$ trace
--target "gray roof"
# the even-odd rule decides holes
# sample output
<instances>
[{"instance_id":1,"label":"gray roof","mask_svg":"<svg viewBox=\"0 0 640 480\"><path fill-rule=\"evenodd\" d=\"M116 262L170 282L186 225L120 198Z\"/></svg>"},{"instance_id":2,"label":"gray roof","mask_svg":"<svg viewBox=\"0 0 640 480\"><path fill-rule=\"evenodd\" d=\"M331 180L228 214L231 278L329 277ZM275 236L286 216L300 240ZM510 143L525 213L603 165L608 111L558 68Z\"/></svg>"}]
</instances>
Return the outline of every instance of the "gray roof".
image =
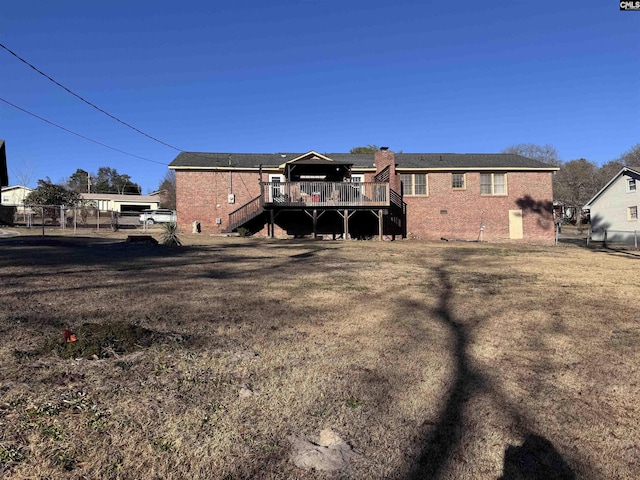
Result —
<instances>
[{"instance_id":1,"label":"gray roof","mask_svg":"<svg viewBox=\"0 0 640 480\"><path fill-rule=\"evenodd\" d=\"M429 153L418 153L414 154L395 154L396 163L398 167L439 169L442 168L467 168L471 169L480 168L506 168L557 169L556 167L530 158L515 154L467 154L445 153L441 154Z\"/></svg>"},{"instance_id":2,"label":"gray roof","mask_svg":"<svg viewBox=\"0 0 640 480\"><path fill-rule=\"evenodd\" d=\"M498 168L537 169L557 170L557 167L516 154L478 154L430 153L395 153L397 168L443 169L475 169ZM182 152L173 160L169 166L175 168L223 168L227 167L238 168L257 168L261 166L267 168L273 168L308 153L283 153L265 154L243 153L210 153ZM354 168L374 168L374 154L325 153L321 154L335 161L353 164Z\"/></svg>"}]
</instances>

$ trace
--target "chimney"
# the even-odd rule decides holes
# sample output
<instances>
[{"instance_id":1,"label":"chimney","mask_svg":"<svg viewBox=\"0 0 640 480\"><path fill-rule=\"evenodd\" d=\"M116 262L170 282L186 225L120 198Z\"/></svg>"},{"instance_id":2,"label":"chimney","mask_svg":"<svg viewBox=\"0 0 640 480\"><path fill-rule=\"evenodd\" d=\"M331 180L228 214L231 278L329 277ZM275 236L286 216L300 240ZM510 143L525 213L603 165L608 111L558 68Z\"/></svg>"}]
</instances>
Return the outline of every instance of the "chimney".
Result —
<instances>
[{"instance_id":1,"label":"chimney","mask_svg":"<svg viewBox=\"0 0 640 480\"><path fill-rule=\"evenodd\" d=\"M376 174L378 174L389 167L390 188L400 194L400 177L396 173L396 167L394 153L387 147L380 147L380 150L375 152L374 156L374 160L376 168Z\"/></svg>"}]
</instances>

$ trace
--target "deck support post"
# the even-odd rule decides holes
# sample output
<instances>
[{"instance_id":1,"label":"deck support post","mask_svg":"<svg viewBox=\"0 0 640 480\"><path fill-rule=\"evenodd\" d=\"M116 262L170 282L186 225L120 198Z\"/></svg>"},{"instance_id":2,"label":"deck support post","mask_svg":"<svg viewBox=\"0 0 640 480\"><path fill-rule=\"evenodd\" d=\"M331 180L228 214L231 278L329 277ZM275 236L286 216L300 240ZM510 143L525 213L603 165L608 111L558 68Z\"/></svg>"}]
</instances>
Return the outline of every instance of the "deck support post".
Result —
<instances>
[{"instance_id":1,"label":"deck support post","mask_svg":"<svg viewBox=\"0 0 640 480\"><path fill-rule=\"evenodd\" d=\"M274 238L275 217L275 213L273 209L271 209L270 212L270 238Z\"/></svg>"},{"instance_id":2,"label":"deck support post","mask_svg":"<svg viewBox=\"0 0 640 480\"><path fill-rule=\"evenodd\" d=\"M312 214L313 224L313 229L314 239L316 239L318 238L317 233L317 226L318 214L317 209L314 209Z\"/></svg>"},{"instance_id":3,"label":"deck support post","mask_svg":"<svg viewBox=\"0 0 640 480\"><path fill-rule=\"evenodd\" d=\"M343 214L344 224L344 229L343 227L344 233L344 240L348 240L349 228L349 212L348 210L344 210L344 216Z\"/></svg>"},{"instance_id":4,"label":"deck support post","mask_svg":"<svg viewBox=\"0 0 640 480\"><path fill-rule=\"evenodd\" d=\"M378 210L378 218L379 236L379 240L382 241L383 241L383 210Z\"/></svg>"}]
</instances>

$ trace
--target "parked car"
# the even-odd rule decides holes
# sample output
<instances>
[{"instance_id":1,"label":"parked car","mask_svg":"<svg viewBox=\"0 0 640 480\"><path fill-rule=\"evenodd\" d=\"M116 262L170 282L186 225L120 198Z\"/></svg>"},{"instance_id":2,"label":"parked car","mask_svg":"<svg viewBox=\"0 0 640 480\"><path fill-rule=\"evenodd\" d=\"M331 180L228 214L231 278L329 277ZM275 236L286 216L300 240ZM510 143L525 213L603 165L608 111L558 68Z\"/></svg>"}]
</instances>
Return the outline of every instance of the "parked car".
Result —
<instances>
[{"instance_id":1,"label":"parked car","mask_svg":"<svg viewBox=\"0 0 640 480\"><path fill-rule=\"evenodd\" d=\"M142 224L152 225L156 223L176 223L176 212L168 209L159 209L157 210L143 210L139 217L139 222Z\"/></svg>"}]
</instances>

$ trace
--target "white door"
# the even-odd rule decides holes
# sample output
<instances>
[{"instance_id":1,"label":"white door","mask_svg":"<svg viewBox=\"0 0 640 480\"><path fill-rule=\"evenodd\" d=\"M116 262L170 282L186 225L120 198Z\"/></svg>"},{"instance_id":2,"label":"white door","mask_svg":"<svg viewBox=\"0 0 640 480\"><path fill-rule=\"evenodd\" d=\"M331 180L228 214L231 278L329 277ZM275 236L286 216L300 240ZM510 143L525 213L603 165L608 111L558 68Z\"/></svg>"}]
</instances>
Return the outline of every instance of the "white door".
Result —
<instances>
[{"instance_id":1,"label":"white door","mask_svg":"<svg viewBox=\"0 0 640 480\"><path fill-rule=\"evenodd\" d=\"M364 174L352 174L350 179L351 183L357 184L358 187L354 190L357 192L361 195L365 195L365 189L364 182L365 178Z\"/></svg>"},{"instance_id":2,"label":"white door","mask_svg":"<svg viewBox=\"0 0 640 480\"><path fill-rule=\"evenodd\" d=\"M269 174L269 182L271 183L268 194L268 198L269 202L273 202L282 197L282 188L279 184L284 180L283 175L275 174Z\"/></svg>"}]
</instances>

